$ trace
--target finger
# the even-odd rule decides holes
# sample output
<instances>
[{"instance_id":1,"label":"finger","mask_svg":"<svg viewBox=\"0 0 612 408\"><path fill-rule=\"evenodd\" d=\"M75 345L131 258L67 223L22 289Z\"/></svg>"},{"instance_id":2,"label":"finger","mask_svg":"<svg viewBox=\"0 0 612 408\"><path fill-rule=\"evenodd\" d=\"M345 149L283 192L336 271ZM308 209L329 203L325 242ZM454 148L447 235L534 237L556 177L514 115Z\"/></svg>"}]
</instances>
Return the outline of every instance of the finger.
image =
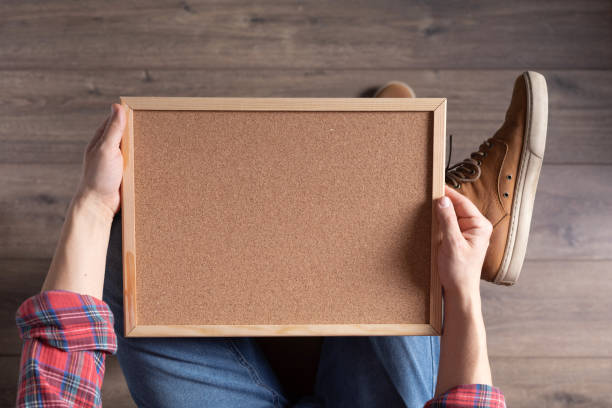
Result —
<instances>
[{"instance_id":1,"label":"finger","mask_svg":"<svg viewBox=\"0 0 612 408\"><path fill-rule=\"evenodd\" d=\"M453 202L457 216L458 224L461 231L466 239L470 240L470 237L487 235L486 231L489 235L492 228L491 224L484 215L482 215L478 209L468 198L453 190L449 188L447 192L449 197Z\"/></svg>"},{"instance_id":2,"label":"finger","mask_svg":"<svg viewBox=\"0 0 612 408\"><path fill-rule=\"evenodd\" d=\"M113 113L112 114L102 137L100 141L101 146L116 147L118 148L122 137L126 122L126 117L124 109L118 104L112 104L111 107Z\"/></svg>"},{"instance_id":3,"label":"finger","mask_svg":"<svg viewBox=\"0 0 612 408\"><path fill-rule=\"evenodd\" d=\"M111 104L110 112L103 126L101 127L101 131L99 136L96 140L95 146L95 149L99 149L111 123L115 112L114 105L115 104Z\"/></svg>"},{"instance_id":4,"label":"finger","mask_svg":"<svg viewBox=\"0 0 612 408\"><path fill-rule=\"evenodd\" d=\"M95 137L101 137L101 136L104 132L108 124L110 119L110 115L108 116L107 116L103 122L97 129L95 133Z\"/></svg>"},{"instance_id":5,"label":"finger","mask_svg":"<svg viewBox=\"0 0 612 408\"><path fill-rule=\"evenodd\" d=\"M104 122L99 126L95 132L93 137L90 142L89 141L88 147L92 147L99 143L100 140L106 128L110 118L110 114L109 116L105 118Z\"/></svg>"},{"instance_id":6,"label":"finger","mask_svg":"<svg viewBox=\"0 0 612 408\"><path fill-rule=\"evenodd\" d=\"M445 194L449 197L452 202L456 212L458 218L467 218L482 217L482 215L478 209L468 198L451 188L446 186Z\"/></svg>"},{"instance_id":7,"label":"finger","mask_svg":"<svg viewBox=\"0 0 612 408\"><path fill-rule=\"evenodd\" d=\"M473 228L481 228L486 227L487 222L486 218L482 217L471 217L469 218L458 218L458 223L461 231L466 231Z\"/></svg>"},{"instance_id":8,"label":"finger","mask_svg":"<svg viewBox=\"0 0 612 408\"><path fill-rule=\"evenodd\" d=\"M443 235L443 239L454 237L456 238L462 235L458 224L456 215L452 201L448 197L444 196L437 200L437 214L440 230Z\"/></svg>"}]
</instances>

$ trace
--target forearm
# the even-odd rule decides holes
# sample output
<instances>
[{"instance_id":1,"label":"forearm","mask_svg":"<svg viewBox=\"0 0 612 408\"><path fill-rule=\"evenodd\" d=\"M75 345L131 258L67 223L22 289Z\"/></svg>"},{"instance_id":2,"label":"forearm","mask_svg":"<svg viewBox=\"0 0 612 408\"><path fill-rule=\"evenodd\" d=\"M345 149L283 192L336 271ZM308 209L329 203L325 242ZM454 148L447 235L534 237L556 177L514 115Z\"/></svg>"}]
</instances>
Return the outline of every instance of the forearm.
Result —
<instances>
[{"instance_id":1,"label":"forearm","mask_svg":"<svg viewBox=\"0 0 612 408\"><path fill-rule=\"evenodd\" d=\"M108 242L113 215L111 211L101 203L91 196L77 195L71 202L56 250L47 276L42 287L42 291L53 290L65 290L92 296L101 299L102 295Z\"/></svg>"},{"instance_id":2,"label":"forearm","mask_svg":"<svg viewBox=\"0 0 612 408\"><path fill-rule=\"evenodd\" d=\"M480 294L469 296L445 296L445 317L443 333L441 343L440 360L436 396L455 386L466 384L481 384L492 385L491 374L487 350L485 328L481 310Z\"/></svg>"}]
</instances>

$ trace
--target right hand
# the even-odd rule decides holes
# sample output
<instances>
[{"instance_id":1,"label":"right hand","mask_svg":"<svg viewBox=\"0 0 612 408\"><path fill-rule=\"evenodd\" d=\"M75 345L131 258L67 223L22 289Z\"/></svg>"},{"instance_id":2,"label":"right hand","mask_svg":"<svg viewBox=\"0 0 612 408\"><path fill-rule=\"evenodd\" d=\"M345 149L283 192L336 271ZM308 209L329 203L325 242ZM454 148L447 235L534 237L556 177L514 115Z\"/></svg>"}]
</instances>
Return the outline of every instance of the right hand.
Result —
<instances>
[{"instance_id":1,"label":"right hand","mask_svg":"<svg viewBox=\"0 0 612 408\"><path fill-rule=\"evenodd\" d=\"M444 289L445 298L462 299L470 299L479 294L481 271L492 231L492 225L479 211L473 203L466 197L446 186L445 195L437 201L437 215L442 238L439 246L437 263L441 283Z\"/></svg>"}]
</instances>

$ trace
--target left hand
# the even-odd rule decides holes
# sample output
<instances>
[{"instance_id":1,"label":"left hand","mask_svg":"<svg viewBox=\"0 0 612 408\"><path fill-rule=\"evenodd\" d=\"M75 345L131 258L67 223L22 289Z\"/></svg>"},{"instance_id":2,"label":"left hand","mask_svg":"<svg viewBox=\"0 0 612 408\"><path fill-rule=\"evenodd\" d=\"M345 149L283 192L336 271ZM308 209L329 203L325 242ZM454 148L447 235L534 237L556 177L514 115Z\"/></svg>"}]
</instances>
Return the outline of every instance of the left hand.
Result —
<instances>
[{"instance_id":1,"label":"left hand","mask_svg":"<svg viewBox=\"0 0 612 408\"><path fill-rule=\"evenodd\" d=\"M93 203L95 208L105 213L104 215L111 218L119 211L120 201L120 189L123 173L123 159L120 146L122 136L126 123L126 115L124 109L119 104L111 104L111 114L97 130L94 136L87 146L84 156L82 176L77 191L76 198Z\"/></svg>"}]
</instances>

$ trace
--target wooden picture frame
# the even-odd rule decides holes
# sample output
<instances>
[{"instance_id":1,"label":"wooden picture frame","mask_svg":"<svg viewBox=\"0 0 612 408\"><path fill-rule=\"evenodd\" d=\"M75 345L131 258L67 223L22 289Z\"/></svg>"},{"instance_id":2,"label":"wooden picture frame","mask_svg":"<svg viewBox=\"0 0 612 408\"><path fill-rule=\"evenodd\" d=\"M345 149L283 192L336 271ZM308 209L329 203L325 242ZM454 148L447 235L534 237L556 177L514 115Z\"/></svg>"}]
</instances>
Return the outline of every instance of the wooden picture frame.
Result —
<instances>
[{"instance_id":1,"label":"wooden picture frame","mask_svg":"<svg viewBox=\"0 0 612 408\"><path fill-rule=\"evenodd\" d=\"M124 132L121 145L124 163L124 174L121 188L122 198L123 266L125 326L125 335L131 337L235 336L315 336L356 335L361 336L384 335L440 335L442 325L442 293L435 262L439 235L435 216L432 216L431 231L431 266L429 288L429 315L426 323L404 324L230 324L153 324L139 324L138 313L137 273L138 255L136 237L134 150L134 115L139 111L218 111L319 112L430 112L433 116L432 130L433 150L431 181L431 210L434 215L434 200L444 195L444 176L446 109L446 98L400 98L396 99L376 98L228 98L176 98L154 97L121 97L121 103L127 114L127 125Z\"/></svg>"}]
</instances>

